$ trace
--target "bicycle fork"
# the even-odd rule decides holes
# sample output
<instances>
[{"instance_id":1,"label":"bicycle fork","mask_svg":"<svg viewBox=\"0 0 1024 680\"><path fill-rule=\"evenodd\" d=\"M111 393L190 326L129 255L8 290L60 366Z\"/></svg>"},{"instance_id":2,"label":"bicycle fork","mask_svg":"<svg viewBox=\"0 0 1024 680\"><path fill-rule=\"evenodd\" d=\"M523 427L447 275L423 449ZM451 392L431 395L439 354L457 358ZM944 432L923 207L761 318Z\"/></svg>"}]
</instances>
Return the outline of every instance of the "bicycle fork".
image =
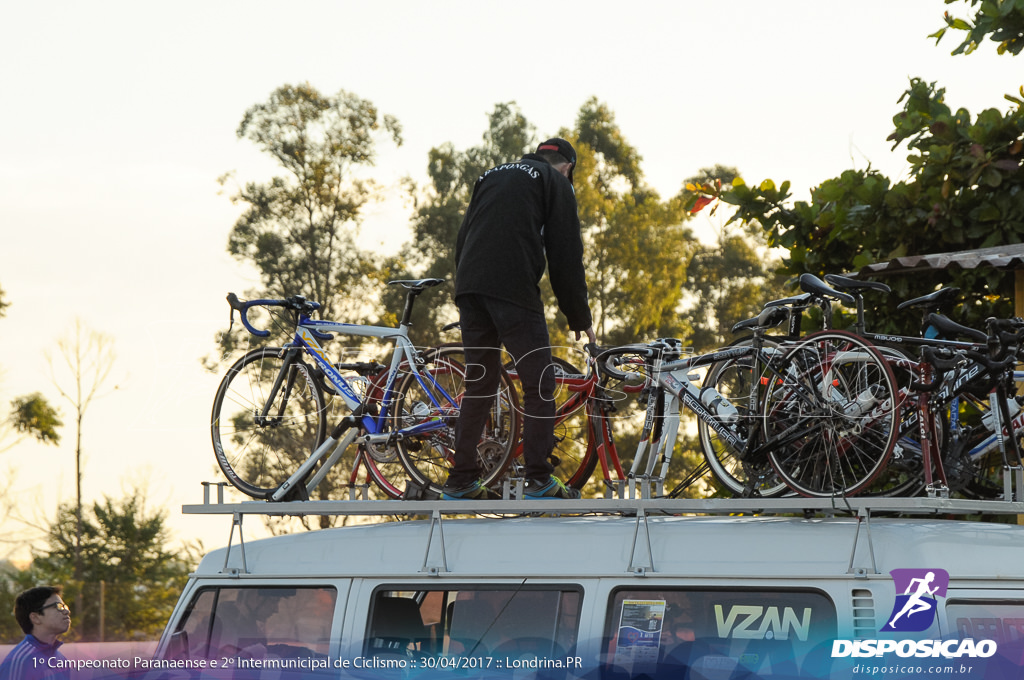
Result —
<instances>
[{"instance_id":1,"label":"bicycle fork","mask_svg":"<svg viewBox=\"0 0 1024 680\"><path fill-rule=\"evenodd\" d=\"M664 491L664 484L671 461L680 418L679 400L661 387L653 388L649 397L642 438L628 475L630 480L640 480L640 497L648 497L652 488L655 496L662 496ZM641 462L647 459L643 473L639 473ZM654 472L660 460L661 465L657 476Z\"/></svg>"},{"instance_id":2,"label":"bicycle fork","mask_svg":"<svg viewBox=\"0 0 1024 680\"><path fill-rule=\"evenodd\" d=\"M1000 383L996 390L989 394L990 408L995 418L993 425L998 439L1003 461L1003 494L1006 501L1020 500L1020 495L1024 487L1024 467L1022 461L1020 446L1015 433L1012 419L1010 415L1007 403L1007 391L1005 385ZM1009 448L1012 447L1014 460L1011 465Z\"/></svg>"},{"instance_id":3,"label":"bicycle fork","mask_svg":"<svg viewBox=\"0 0 1024 680\"><path fill-rule=\"evenodd\" d=\"M923 465L923 472L925 484L925 492L928 497L949 498L949 489L934 430L931 412L931 393L927 389L918 392L917 422ZM921 362L919 370L919 380L921 385L932 385L935 379L933 366L927 362ZM933 471L933 466L938 478L937 483Z\"/></svg>"}]
</instances>

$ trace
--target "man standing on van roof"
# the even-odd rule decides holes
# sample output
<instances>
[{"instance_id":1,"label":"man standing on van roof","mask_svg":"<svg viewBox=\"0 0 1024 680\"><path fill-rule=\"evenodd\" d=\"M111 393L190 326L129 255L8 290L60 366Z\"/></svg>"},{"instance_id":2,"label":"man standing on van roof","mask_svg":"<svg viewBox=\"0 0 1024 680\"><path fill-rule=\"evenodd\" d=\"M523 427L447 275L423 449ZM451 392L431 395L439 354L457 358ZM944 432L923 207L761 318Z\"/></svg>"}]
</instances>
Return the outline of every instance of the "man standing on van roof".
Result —
<instances>
[{"instance_id":1,"label":"man standing on van roof","mask_svg":"<svg viewBox=\"0 0 1024 680\"><path fill-rule=\"evenodd\" d=\"M549 335L539 285L546 265L552 288L577 340L585 333L590 343L596 343L586 286L580 225L571 177L578 158L570 142L555 137L539 145L536 152L486 171L477 181L456 241L456 296L467 365L466 391L456 427L455 464L443 489L443 498L459 499L487 497L490 493L481 485L477 445L498 388L502 344L512 357L521 382L525 415L523 435L527 498L571 498L580 495L553 476L549 457L554 446L555 386Z\"/></svg>"},{"instance_id":2,"label":"man standing on van roof","mask_svg":"<svg viewBox=\"0 0 1024 680\"><path fill-rule=\"evenodd\" d=\"M71 620L69 607L61 600L61 587L41 586L26 590L16 598L14 610L15 619L26 635L22 641L14 647L0 665L0 680L66 680L70 678L70 671L66 665L67 659L57 650L63 643L57 638L69 630Z\"/></svg>"}]
</instances>

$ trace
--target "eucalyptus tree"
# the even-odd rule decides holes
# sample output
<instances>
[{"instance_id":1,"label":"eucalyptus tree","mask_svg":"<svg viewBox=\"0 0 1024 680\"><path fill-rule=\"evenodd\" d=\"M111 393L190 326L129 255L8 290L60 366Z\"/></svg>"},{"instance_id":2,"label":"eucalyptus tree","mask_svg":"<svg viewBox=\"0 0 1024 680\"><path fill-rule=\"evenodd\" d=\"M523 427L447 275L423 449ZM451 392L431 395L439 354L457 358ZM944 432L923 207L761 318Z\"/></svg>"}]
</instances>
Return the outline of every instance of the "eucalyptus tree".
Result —
<instances>
[{"instance_id":1,"label":"eucalyptus tree","mask_svg":"<svg viewBox=\"0 0 1024 680\"><path fill-rule=\"evenodd\" d=\"M383 263L378 256L357 246L356 237L365 206L379 195L380 187L366 172L374 164L382 137L401 145L401 126L393 116L381 115L371 102L345 91L326 96L309 84L279 86L266 100L247 109L237 130L237 136L251 142L275 163L279 172L265 181L251 180L238 187L231 200L245 208L228 236L228 252L237 259L256 268L261 283L251 294L281 298L300 294L321 303L323 316L354 322L374 317ZM226 333L219 338L224 351L234 347ZM219 180L226 186L235 175L229 172Z\"/></svg>"},{"instance_id":2,"label":"eucalyptus tree","mask_svg":"<svg viewBox=\"0 0 1024 680\"><path fill-rule=\"evenodd\" d=\"M379 144L386 140L401 145L401 126L394 117L380 114L372 102L344 90L328 96L306 83L278 87L265 101L249 107L237 128L237 136L250 142L274 162L276 169L270 178L238 184L231 200L244 207L229 235L227 249L238 260L254 267L259 277L259 287L243 293L250 298L284 298L300 294L321 304L321 317L352 323L378 320L382 282L394 269L394 262L361 248L356 241L364 209L383 192L368 173L377 156ZM246 332L236 325L234 332L226 331L218 335L220 357L234 362L248 343ZM342 498L346 472L341 462L315 491L317 499ZM293 329L288 319L271 313L257 321L273 333L266 343L281 342ZM298 449L287 452L296 467L312 452ZM348 337L326 347L329 352L346 353L350 348L337 349L340 342L353 343ZM223 372L226 361L205 361L210 369ZM267 520L273 531L286 531L289 527ZM319 517L320 527L335 522L335 518ZM220 179L225 186L234 178L231 172Z\"/></svg>"}]
</instances>

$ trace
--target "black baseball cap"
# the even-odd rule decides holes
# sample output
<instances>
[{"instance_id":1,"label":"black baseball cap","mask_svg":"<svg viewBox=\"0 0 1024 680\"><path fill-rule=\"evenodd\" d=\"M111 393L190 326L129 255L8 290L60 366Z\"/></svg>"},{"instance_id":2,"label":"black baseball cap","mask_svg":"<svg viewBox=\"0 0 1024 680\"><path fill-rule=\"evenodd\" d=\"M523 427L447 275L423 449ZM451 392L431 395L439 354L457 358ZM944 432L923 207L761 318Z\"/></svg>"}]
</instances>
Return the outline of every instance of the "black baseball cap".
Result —
<instances>
[{"instance_id":1,"label":"black baseball cap","mask_svg":"<svg viewBox=\"0 0 1024 680\"><path fill-rule=\"evenodd\" d=\"M577 161L577 156L573 147L567 140L560 138L552 138L541 143L537 148L537 152L556 152L571 164L568 179L572 182L572 174Z\"/></svg>"}]
</instances>

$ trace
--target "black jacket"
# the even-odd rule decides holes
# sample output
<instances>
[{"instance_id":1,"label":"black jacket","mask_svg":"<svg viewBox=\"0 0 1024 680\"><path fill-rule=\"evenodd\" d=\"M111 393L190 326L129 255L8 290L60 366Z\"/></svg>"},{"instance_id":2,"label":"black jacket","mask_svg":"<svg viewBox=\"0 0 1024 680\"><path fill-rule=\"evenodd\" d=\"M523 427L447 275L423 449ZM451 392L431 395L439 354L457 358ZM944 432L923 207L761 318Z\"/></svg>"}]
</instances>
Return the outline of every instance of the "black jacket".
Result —
<instances>
[{"instance_id":1,"label":"black jacket","mask_svg":"<svg viewBox=\"0 0 1024 680\"><path fill-rule=\"evenodd\" d=\"M478 181L458 234L456 246L456 300L461 295L478 294L505 300L543 313L539 284L547 264L551 285L572 331L583 331L592 325L583 262L583 249L576 199L569 181L540 156L528 153L521 160L501 165L486 172Z\"/></svg>"}]
</instances>

